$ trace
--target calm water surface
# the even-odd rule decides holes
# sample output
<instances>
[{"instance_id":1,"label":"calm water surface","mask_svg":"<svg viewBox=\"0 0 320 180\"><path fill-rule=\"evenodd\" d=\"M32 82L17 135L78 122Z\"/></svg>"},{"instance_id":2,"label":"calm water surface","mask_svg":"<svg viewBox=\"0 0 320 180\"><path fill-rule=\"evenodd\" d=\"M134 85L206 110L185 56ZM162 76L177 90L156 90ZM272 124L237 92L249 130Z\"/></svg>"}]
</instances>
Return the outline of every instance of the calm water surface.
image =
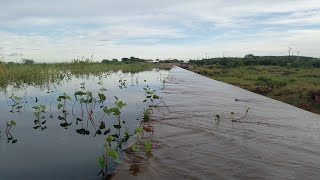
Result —
<instances>
[{"instance_id":1,"label":"calm water surface","mask_svg":"<svg viewBox=\"0 0 320 180\"><path fill-rule=\"evenodd\" d=\"M93 96L97 96L97 92L102 88L106 88L105 95L107 96L106 105L110 107L114 106L115 96L127 104L122 110L121 119L126 121L126 127L131 134L139 124L144 110L147 106L143 101L145 96L144 87L148 86L155 90L161 88L163 84L163 80L169 72L160 70L152 70L133 74L120 72L106 73L99 76L90 75L78 77L71 75L60 82L55 84L48 84L40 86L25 85L20 87L9 86L6 90L0 92L0 158L0 179L102 179L97 175L100 170L97 164L97 157L103 154L105 151L104 145L106 136L102 135L98 135L94 137L94 128L89 124L90 135L80 135L75 130L81 128L81 122L76 126L76 121L71 112L72 106L75 99L74 92L80 90L93 92ZM65 93L73 99L65 104L69 113L66 118L68 122L73 124L66 129L60 126L61 121L57 119L61 112L57 107L57 97ZM33 105L46 105L46 110L45 117L47 129L43 130L33 128L35 119ZM7 133L5 133L6 125L6 121L13 120L18 124L10 130L10 133L17 142L8 141ZM18 113L16 109L11 112L11 105L15 103L9 98L12 95L21 97L21 107ZM111 128L110 134L114 134L113 125L116 124L116 118L112 116L105 116L104 120L106 123L107 128ZM97 105L93 118L97 123L104 113ZM80 106L75 105L74 113L78 118L81 113ZM81 89L81 83L84 83L85 90ZM51 114L53 118L49 118Z\"/></svg>"}]
</instances>

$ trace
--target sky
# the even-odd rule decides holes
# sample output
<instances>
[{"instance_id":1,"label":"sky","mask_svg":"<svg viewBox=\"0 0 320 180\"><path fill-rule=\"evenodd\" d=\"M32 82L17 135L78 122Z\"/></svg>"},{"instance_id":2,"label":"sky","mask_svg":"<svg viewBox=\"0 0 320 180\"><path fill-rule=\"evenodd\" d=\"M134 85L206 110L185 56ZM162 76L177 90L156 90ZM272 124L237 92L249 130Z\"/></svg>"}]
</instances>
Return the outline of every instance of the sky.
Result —
<instances>
[{"instance_id":1,"label":"sky","mask_svg":"<svg viewBox=\"0 0 320 180\"><path fill-rule=\"evenodd\" d=\"M290 46L294 55L320 57L320 0L181 0L53 0L0 0L0 61L19 61L23 58L33 59L37 62L53 62L70 61L75 58L90 57L97 60L127 57L131 56L150 59L162 59L175 58L184 60L226 56L232 56L241 57L250 53L257 55L287 55Z\"/></svg>"}]
</instances>

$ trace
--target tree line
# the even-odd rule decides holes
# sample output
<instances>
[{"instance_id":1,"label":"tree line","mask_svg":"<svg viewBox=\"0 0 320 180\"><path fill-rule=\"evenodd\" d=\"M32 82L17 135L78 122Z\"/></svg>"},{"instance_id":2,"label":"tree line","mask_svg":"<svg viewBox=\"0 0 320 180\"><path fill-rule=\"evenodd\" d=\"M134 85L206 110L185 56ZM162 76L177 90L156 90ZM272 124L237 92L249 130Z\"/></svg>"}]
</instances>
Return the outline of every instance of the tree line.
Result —
<instances>
[{"instance_id":1,"label":"tree line","mask_svg":"<svg viewBox=\"0 0 320 180\"><path fill-rule=\"evenodd\" d=\"M249 54L242 58L240 57L226 57L214 58L198 60L189 60L190 65L191 64L198 65L220 65L228 67L238 67L242 66L261 65L276 65L280 66L299 67L315 67L320 68L320 59L318 58L299 56L256 56L252 54Z\"/></svg>"}]
</instances>

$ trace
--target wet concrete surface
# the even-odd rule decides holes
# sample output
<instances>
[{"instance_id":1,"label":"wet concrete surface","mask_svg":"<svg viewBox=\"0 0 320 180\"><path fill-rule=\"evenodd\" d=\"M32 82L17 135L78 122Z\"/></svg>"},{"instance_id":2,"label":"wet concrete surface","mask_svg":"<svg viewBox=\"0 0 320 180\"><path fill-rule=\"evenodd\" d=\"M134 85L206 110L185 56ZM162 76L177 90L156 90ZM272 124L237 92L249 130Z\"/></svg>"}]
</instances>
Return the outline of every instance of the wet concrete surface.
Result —
<instances>
[{"instance_id":1,"label":"wet concrete surface","mask_svg":"<svg viewBox=\"0 0 320 180\"><path fill-rule=\"evenodd\" d=\"M124 165L119 169L115 179L122 179L126 178L135 179L320 179L320 116L292 106L242 89L228 84L213 80L177 67L171 70L172 80L166 83L162 96L170 110L170 114L153 121L154 132L152 136L153 145L152 156L147 159L140 158L126 157ZM247 108L250 108L247 116L236 122L231 121L244 116ZM214 119L217 113L220 117L220 121Z\"/></svg>"}]
</instances>

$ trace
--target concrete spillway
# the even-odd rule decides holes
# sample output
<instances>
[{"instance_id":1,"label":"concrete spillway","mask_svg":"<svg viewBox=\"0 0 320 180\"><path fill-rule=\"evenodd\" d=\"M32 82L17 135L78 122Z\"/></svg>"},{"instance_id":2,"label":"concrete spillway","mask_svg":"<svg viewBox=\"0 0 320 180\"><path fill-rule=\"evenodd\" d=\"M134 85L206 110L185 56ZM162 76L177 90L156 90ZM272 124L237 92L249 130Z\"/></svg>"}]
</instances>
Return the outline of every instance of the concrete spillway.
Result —
<instances>
[{"instance_id":1,"label":"concrete spillway","mask_svg":"<svg viewBox=\"0 0 320 180\"><path fill-rule=\"evenodd\" d=\"M134 175L125 175L127 168L120 170L116 178L122 178L127 177L141 179L246 179L254 178L263 179L316 179L320 177L320 116L292 106L242 89L228 84L213 80L177 67L171 70L172 80L166 83L162 96L170 110L170 114L153 122L154 129L153 140L153 157L141 163L137 162L135 164L140 171ZM232 118L236 119L241 117L245 114L246 108L250 108L247 116L238 122L231 122ZM214 120L217 113L220 117L220 121Z\"/></svg>"}]
</instances>

